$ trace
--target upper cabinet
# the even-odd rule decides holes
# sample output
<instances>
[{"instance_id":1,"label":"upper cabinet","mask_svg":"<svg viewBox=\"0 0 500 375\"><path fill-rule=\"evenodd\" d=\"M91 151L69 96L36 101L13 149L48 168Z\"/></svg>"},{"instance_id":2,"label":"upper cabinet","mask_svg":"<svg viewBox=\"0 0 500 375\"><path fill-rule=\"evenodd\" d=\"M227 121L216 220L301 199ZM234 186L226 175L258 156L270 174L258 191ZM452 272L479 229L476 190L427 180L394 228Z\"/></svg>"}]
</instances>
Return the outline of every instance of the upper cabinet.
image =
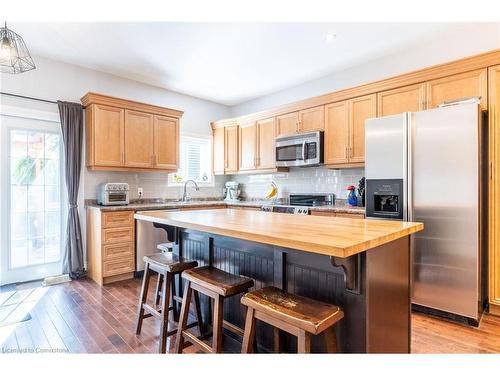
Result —
<instances>
[{"instance_id":1,"label":"upper cabinet","mask_svg":"<svg viewBox=\"0 0 500 375\"><path fill-rule=\"evenodd\" d=\"M238 125L232 125L234 126L225 127L225 146L224 150L225 158L225 173L233 173L238 171L238 135Z\"/></svg>"},{"instance_id":2,"label":"upper cabinet","mask_svg":"<svg viewBox=\"0 0 500 375\"><path fill-rule=\"evenodd\" d=\"M244 124L240 124L239 129L239 170L244 171L256 169L257 165L257 158L256 154L257 148L257 125L253 122Z\"/></svg>"},{"instance_id":3,"label":"upper cabinet","mask_svg":"<svg viewBox=\"0 0 500 375\"><path fill-rule=\"evenodd\" d=\"M377 112L378 117L388 116L405 112L410 112L424 110L426 107L426 98L425 100L426 87L425 83L422 83L385 91L378 93L377 102L378 107Z\"/></svg>"},{"instance_id":4,"label":"upper cabinet","mask_svg":"<svg viewBox=\"0 0 500 375\"><path fill-rule=\"evenodd\" d=\"M324 105L319 106L299 111L299 115L298 132L303 133L313 131L324 131Z\"/></svg>"},{"instance_id":5,"label":"upper cabinet","mask_svg":"<svg viewBox=\"0 0 500 375\"><path fill-rule=\"evenodd\" d=\"M349 100L349 131L350 135L349 140L349 154L348 152L349 163L364 163L365 153L365 122L366 120L377 116L376 98L376 94L373 94Z\"/></svg>"},{"instance_id":6,"label":"upper cabinet","mask_svg":"<svg viewBox=\"0 0 500 375\"><path fill-rule=\"evenodd\" d=\"M256 164L258 169L270 169L275 168L276 164L275 157L275 137L276 131L275 122L275 118L270 118L257 121L257 149L256 153L257 157Z\"/></svg>"},{"instance_id":7,"label":"upper cabinet","mask_svg":"<svg viewBox=\"0 0 500 375\"><path fill-rule=\"evenodd\" d=\"M487 69L481 69L432 80L427 82L427 88L426 92L427 100L427 109L434 108L446 101L450 101L475 96L481 96L481 106L483 110L487 110Z\"/></svg>"},{"instance_id":8,"label":"upper cabinet","mask_svg":"<svg viewBox=\"0 0 500 375\"><path fill-rule=\"evenodd\" d=\"M124 153L125 159L125 167L152 168L154 164L153 139L154 139L153 120L153 115L148 113L125 110L125 145L124 149L128 151Z\"/></svg>"},{"instance_id":9,"label":"upper cabinet","mask_svg":"<svg viewBox=\"0 0 500 375\"><path fill-rule=\"evenodd\" d=\"M183 112L167 108L150 105L94 93L88 93L81 99L86 111L86 146L87 168L95 170L131 170L152 171L156 170L169 171L174 171L178 169L179 161L178 153L179 149L179 120Z\"/></svg>"},{"instance_id":10,"label":"upper cabinet","mask_svg":"<svg viewBox=\"0 0 500 375\"><path fill-rule=\"evenodd\" d=\"M310 108L282 115L276 117L276 136L292 135L298 133L303 133L313 131L324 130L324 106L322 105L316 107Z\"/></svg>"},{"instance_id":11,"label":"upper cabinet","mask_svg":"<svg viewBox=\"0 0 500 375\"><path fill-rule=\"evenodd\" d=\"M220 125L216 123L212 123L213 135L213 171L215 175L222 175L226 173L234 173L238 171L238 125L234 122L230 124Z\"/></svg>"},{"instance_id":12,"label":"upper cabinet","mask_svg":"<svg viewBox=\"0 0 500 375\"><path fill-rule=\"evenodd\" d=\"M298 130L299 112L294 112L282 115L276 117L276 137L287 135L291 135L296 134Z\"/></svg>"},{"instance_id":13,"label":"upper cabinet","mask_svg":"<svg viewBox=\"0 0 500 375\"><path fill-rule=\"evenodd\" d=\"M163 140L172 140L174 139L179 140L179 119L170 117L154 115L154 167L157 168L169 170L177 170L179 163L179 142L166 142Z\"/></svg>"},{"instance_id":14,"label":"upper cabinet","mask_svg":"<svg viewBox=\"0 0 500 375\"><path fill-rule=\"evenodd\" d=\"M344 164L348 163L349 128L349 101L343 101L326 105L325 106L325 122L324 145L324 164Z\"/></svg>"},{"instance_id":15,"label":"upper cabinet","mask_svg":"<svg viewBox=\"0 0 500 375\"><path fill-rule=\"evenodd\" d=\"M125 113L124 109L103 105L95 105L86 106L86 125L87 165L103 166L110 167L120 167L124 165L124 131Z\"/></svg>"},{"instance_id":16,"label":"upper cabinet","mask_svg":"<svg viewBox=\"0 0 500 375\"><path fill-rule=\"evenodd\" d=\"M364 124L366 119L376 117L376 95L372 94L340 102L329 104L325 106L325 140L324 161L326 165L337 167L361 165L364 161L365 149L365 136Z\"/></svg>"}]
</instances>

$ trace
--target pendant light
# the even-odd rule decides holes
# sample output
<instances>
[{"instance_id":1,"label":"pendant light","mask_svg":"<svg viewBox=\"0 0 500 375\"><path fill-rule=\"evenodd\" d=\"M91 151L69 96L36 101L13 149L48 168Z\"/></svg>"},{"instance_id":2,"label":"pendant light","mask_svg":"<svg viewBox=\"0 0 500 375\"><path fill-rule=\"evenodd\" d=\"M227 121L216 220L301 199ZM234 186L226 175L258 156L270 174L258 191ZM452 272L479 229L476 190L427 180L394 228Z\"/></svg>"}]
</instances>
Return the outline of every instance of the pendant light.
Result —
<instances>
[{"instance_id":1,"label":"pendant light","mask_svg":"<svg viewBox=\"0 0 500 375\"><path fill-rule=\"evenodd\" d=\"M0 29L0 71L2 72L14 74L22 73L36 68L24 41L18 34L7 28L7 24L5 21L5 26Z\"/></svg>"}]
</instances>

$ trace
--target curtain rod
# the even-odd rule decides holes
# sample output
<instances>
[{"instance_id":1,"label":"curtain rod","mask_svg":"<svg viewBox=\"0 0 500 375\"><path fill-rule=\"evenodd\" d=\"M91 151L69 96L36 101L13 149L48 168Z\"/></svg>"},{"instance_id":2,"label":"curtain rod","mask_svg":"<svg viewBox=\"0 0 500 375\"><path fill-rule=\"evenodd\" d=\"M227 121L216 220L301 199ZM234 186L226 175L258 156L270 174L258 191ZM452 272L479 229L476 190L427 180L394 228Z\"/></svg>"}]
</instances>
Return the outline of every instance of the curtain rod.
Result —
<instances>
[{"instance_id":1,"label":"curtain rod","mask_svg":"<svg viewBox=\"0 0 500 375\"><path fill-rule=\"evenodd\" d=\"M31 100L43 102L54 104L57 104L57 101L47 100L48 99L43 99L27 96L15 94L4 92L0 92L1 96L2 95L19 98Z\"/></svg>"}]
</instances>

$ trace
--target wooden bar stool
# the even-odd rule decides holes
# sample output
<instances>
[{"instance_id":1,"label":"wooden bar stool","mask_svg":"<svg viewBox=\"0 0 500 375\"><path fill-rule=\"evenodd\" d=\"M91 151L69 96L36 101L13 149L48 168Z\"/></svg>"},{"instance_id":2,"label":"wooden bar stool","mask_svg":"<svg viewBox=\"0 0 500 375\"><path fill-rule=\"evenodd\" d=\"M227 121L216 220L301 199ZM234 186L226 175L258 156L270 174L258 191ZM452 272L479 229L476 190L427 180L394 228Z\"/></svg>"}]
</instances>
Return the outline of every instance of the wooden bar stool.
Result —
<instances>
[{"instance_id":1,"label":"wooden bar stool","mask_svg":"<svg viewBox=\"0 0 500 375\"><path fill-rule=\"evenodd\" d=\"M170 310L174 310L178 299L181 301L175 294L175 275L181 274L183 271L191 269L197 266L197 261L186 260L171 252L150 255L143 258L145 265L144 275L142 285L137 316L136 334L140 334L142 325L144 319L153 316L161 321L159 352L166 353L166 341L167 337L175 334L177 330L168 331L168 316ZM159 301L159 291L157 290L155 294L155 298L156 306L147 305L147 295L152 271L156 272L159 279L165 280L162 284L161 298L162 302L159 310L156 309ZM197 318L197 322L190 324L189 327L199 326L201 332L202 323L200 309L199 299L195 295L195 310ZM170 308L170 302L172 302L172 306Z\"/></svg>"},{"instance_id":2,"label":"wooden bar stool","mask_svg":"<svg viewBox=\"0 0 500 375\"><path fill-rule=\"evenodd\" d=\"M210 353L220 353L222 350L222 330L223 326L228 329L243 336L243 331L239 328L223 320L223 307L224 299L246 291L254 285L253 279L231 274L210 266L206 266L198 268L187 270L181 276L186 282L178 328L175 351L181 354L184 347L184 339L195 346L202 351ZM187 326L188 308L193 290L195 295L199 292L210 297L214 300L212 343L212 347L200 338L187 331L189 327Z\"/></svg>"},{"instance_id":3,"label":"wooden bar stool","mask_svg":"<svg viewBox=\"0 0 500 375\"><path fill-rule=\"evenodd\" d=\"M247 293L241 298L241 304L248 306L245 324L242 353L252 353L255 337L255 320L258 319L275 327L274 342L275 351L279 351L279 330L285 331L297 337L298 341L298 353L310 353L310 337L324 332L325 336L327 351L331 353L337 352L336 338L333 326L344 317L343 311L339 307L304 297L291 294L274 287L268 287Z\"/></svg>"}]
</instances>

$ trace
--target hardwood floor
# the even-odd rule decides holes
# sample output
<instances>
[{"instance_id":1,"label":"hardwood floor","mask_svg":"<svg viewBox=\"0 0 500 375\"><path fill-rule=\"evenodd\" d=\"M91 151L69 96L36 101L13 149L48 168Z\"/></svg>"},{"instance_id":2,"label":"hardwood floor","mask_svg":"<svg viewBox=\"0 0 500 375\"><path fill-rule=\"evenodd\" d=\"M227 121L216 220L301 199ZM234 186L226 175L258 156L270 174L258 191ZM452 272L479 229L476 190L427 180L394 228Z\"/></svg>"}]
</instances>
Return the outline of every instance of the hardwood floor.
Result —
<instances>
[{"instance_id":1,"label":"hardwood floor","mask_svg":"<svg viewBox=\"0 0 500 375\"><path fill-rule=\"evenodd\" d=\"M158 343L159 322L155 319L145 319L141 335L135 335L135 320L140 281L136 279L124 281L101 287L91 280L81 280L42 288L38 282L0 288L0 346L3 353L13 350L32 352L42 349L58 352L85 353L157 353ZM420 314L413 314L412 353L500 353L500 317L485 314L478 329Z\"/></svg>"}]
</instances>

